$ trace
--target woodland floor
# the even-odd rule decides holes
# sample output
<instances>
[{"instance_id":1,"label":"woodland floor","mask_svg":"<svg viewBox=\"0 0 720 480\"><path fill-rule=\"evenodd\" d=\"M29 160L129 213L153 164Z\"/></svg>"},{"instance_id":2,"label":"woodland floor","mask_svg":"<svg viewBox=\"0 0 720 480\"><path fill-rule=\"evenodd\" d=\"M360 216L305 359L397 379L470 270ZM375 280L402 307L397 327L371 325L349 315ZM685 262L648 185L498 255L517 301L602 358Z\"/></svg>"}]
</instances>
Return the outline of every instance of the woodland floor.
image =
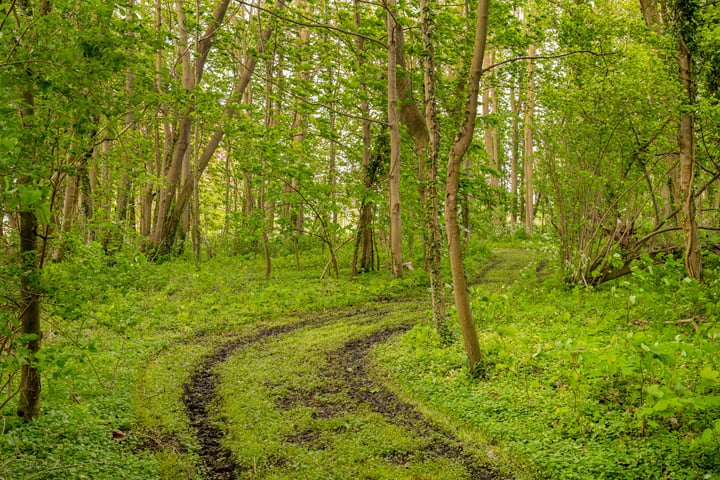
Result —
<instances>
[{"instance_id":1,"label":"woodland floor","mask_svg":"<svg viewBox=\"0 0 720 480\"><path fill-rule=\"evenodd\" d=\"M410 404L402 400L382 381L371 355L373 347L410 328L426 315L428 298L411 298L331 310L317 314L304 314L282 324L262 326L244 335L219 343L195 368L184 388L183 404L198 441L206 478L214 480L244 478L429 478L497 479L506 478L486 466L486 454L480 446L467 443ZM473 283L482 283L488 289L512 280L512 272L527 264L522 250L498 250L486 270L470 277ZM252 445L252 453L242 446Z\"/></svg>"}]
</instances>

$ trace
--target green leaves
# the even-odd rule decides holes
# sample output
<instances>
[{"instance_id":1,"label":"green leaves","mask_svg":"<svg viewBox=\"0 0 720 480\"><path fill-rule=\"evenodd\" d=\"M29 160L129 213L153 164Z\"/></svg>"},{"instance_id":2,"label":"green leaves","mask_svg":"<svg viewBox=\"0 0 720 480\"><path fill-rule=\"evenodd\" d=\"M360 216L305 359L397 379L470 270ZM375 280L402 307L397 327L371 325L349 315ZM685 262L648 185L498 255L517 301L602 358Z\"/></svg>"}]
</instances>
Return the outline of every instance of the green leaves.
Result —
<instances>
[{"instance_id":1,"label":"green leaves","mask_svg":"<svg viewBox=\"0 0 720 480\"><path fill-rule=\"evenodd\" d=\"M715 385L719 383L720 377L720 371L713 369L711 365L706 365L700 370L699 374L701 379L711 385Z\"/></svg>"}]
</instances>

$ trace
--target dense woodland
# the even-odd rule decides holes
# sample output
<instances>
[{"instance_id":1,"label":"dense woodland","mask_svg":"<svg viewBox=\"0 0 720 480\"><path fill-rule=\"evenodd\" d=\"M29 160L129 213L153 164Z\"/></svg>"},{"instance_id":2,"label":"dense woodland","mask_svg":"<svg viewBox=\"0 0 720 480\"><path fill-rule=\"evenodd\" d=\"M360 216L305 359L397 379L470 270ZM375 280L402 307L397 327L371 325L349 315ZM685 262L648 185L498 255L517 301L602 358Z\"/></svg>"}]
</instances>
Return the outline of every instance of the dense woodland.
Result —
<instances>
[{"instance_id":1,"label":"dense woodland","mask_svg":"<svg viewBox=\"0 0 720 480\"><path fill-rule=\"evenodd\" d=\"M40 441L33 428L69 405L88 406L72 388L56 383L89 377L88 397L102 398L126 378L130 390L172 344L197 364L209 348L192 354L179 345L201 331L227 337L252 320L424 294L418 325L375 356L400 392L454 420L499 443L494 467L516 478L626 478L612 468L560 465L572 456L558 446L555 457L542 449L556 441L528 428L544 445L517 447L514 427L465 414L479 408L462 400L499 381L498 391L517 391L529 408L566 394L569 403L542 412L558 415L562 439L598 439L600 415L618 422L603 435L620 443L634 460L593 457L598 465L624 466L629 478L720 478L720 294L717 277L720 249L720 6L712 0L481 0L477 3L308 0L266 2L235 0L96 1L2 0L0 6L0 389L2 458L19 458L0 467L11 478L69 478L98 459L54 456L16 445ZM152 473L128 473L129 478L178 478L178 464L197 475L188 445L171 447L154 437L165 460L136 460ZM493 267L492 248L523 247L505 286L477 286L482 272ZM144 402L130 394L123 406L127 431L160 428L135 413ZM188 303L169 313L157 313L153 304L170 305L177 290ZM126 447L117 463L144 456L148 449ZM423 368L443 378L430 389ZM177 370L176 390L189 381ZM173 418L161 426L175 436ZM600 453L607 445L577 448ZM551 393L540 386L546 371ZM116 472L90 478L120 478Z\"/></svg>"}]
</instances>

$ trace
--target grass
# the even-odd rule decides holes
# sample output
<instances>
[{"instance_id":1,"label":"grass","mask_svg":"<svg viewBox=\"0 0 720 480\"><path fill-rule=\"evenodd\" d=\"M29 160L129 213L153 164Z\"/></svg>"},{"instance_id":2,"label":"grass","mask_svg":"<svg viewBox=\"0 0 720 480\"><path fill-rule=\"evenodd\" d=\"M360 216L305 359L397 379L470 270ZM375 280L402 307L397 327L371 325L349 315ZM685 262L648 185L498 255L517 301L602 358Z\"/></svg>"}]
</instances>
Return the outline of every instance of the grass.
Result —
<instances>
[{"instance_id":1,"label":"grass","mask_svg":"<svg viewBox=\"0 0 720 480\"><path fill-rule=\"evenodd\" d=\"M39 478L49 479L114 478L148 479L161 478L197 478L201 469L197 455L197 445L181 404L182 389L194 366L225 335L249 330L256 324L300 312L317 311L412 294L424 280L421 273L390 283L387 272L373 273L351 280L346 270L339 279L318 280L325 261L319 256L303 255L303 271L295 271L292 257L275 259L273 276L263 279L261 261L237 257L215 258L198 266L183 259L158 265L147 263L142 255L126 251L107 258L97 246L83 246L66 263L49 265L44 272L46 289L44 320L47 331L43 343L43 415L36 421L25 425L14 418L12 401L1 411L0 448L0 479ZM121 440L113 440L113 431L128 435Z\"/></svg>"},{"instance_id":2,"label":"grass","mask_svg":"<svg viewBox=\"0 0 720 480\"><path fill-rule=\"evenodd\" d=\"M427 453L435 440L356 403L328 377L328 353L343 347L350 340L401 323L418 323L410 332L373 349L367 378L392 386L393 391L445 426L464 442L487 448L477 458L518 479L571 479L720 478L720 351L717 344L720 297L716 264L707 261L708 283L704 287L685 280L680 265L670 259L663 265L649 265L627 278L597 289L566 286L538 265L552 265L546 243L532 244L518 237L510 250L497 243L494 250L510 260L495 266L470 292L485 357L483 378L470 377L455 321L455 342L445 345L424 323L428 306L414 302L391 304L384 300L423 293L428 282L422 271L409 272L403 281L390 281L388 272L367 274L350 281L345 270L339 279L318 280L324 259L304 254L302 272L293 270L293 257L276 259L271 279L263 279L260 260L220 257L199 266L183 260L153 266L130 252L110 259L96 250L82 251L67 264L53 265L46 270L46 335L43 346L43 416L27 425L13 417L12 402L2 412L0 478L83 479L196 479L204 472L196 440L181 403L183 386L202 357L230 336L251 335L258 327L318 319L318 323L244 347L218 368L222 379L218 401L226 443L247 475L265 478L466 478L464 465ZM488 245L474 244L469 249L467 276L474 281L488 265ZM335 317L338 308L347 308L347 318Z\"/></svg>"},{"instance_id":3,"label":"grass","mask_svg":"<svg viewBox=\"0 0 720 480\"><path fill-rule=\"evenodd\" d=\"M477 379L467 375L461 342L446 346L429 330L419 326L398 342L382 347L378 358L402 395L420 402L426 410L477 433L516 466L517 478L581 479L720 478L720 409L716 376L719 351L716 339L716 286L693 285L678 276L678 266L671 263L650 273L641 270L633 277L596 290L569 287L551 280L539 284L534 268L497 275L509 278L518 273L515 285L484 284L472 290L473 307L481 321L480 342L485 352L485 378ZM703 319L698 331L676 320L694 316Z\"/></svg>"}]
</instances>

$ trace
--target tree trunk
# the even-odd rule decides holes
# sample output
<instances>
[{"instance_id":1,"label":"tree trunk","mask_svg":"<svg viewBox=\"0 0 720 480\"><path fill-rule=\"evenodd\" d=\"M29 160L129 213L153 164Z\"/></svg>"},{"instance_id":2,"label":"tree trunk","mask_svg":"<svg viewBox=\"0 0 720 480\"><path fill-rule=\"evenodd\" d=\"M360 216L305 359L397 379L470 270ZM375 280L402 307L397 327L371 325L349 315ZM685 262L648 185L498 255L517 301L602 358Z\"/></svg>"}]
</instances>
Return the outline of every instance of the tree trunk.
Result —
<instances>
[{"instance_id":1,"label":"tree trunk","mask_svg":"<svg viewBox=\"0 0 720 480\"><path fill-rule=\"evenodd\" d=\"M40 306L40 291L39 286L40 268L38 264L37 245L37 234L38 224L33 204L20 211L20 222L19 226L20 240L20 261L21 265L19 317L21 325L21 334L30 338L27 344L29 357L22 365L17 414L26 421L39 416L40 412L41 390L41 380L35 357L40 349L42 333L41 329ZM35 113L33 92L29 88L21 94L22 105L20 115L28 129L34 128L33 121ZM31 178L22 178L19 183L31 184ZM35 152L30 152L29 160L35 156Z\"/></svg>"},{"instance_id":2,"label":"tree trunk","mask_svg":"<svg viewBox=\"0 0 720 480\"><path fill-rule=\"evenodd\" d=\"M230 121L236 114L235 106L242 98L257 64L258 56L264 52L265 45L274 29L274 21L271 19L262 32L255 48L256 54L249 57L245 63L245 69L239 77L223 111L221 124L208 141L199 157L196 175L200 177L214 155L225 134L223 124ZM168 211L167 215L158 217L161 233L155 237L154 245L156 249L155 256L161 256L169 253L180 221L181 215L194 190L194 182L191 177L182 187L172 209ZM223 3L227 6L227 0L216 7L215 19L216 25L209 27L208 33L201 39L199 50L205 55L196 60L195 69L195 86L200 82L205 59L210 49L210 41L221 20L218 15L218 10ZM275 9L281 9L285 6L284 0L276 0ZM175 147L184 145L180 135ZM174 149L172 156L176 156ZM172 187L168 187L169 194Z\"/></svg>"},{"instance_id":3,"label":"tree trunk","mask_svg":"<svg viewBox=\"0 0 720 480\"><path fill-rule=\"evenodd\" d=\"M511 222L514 226L517 222L518 212L518 172L519 146L519 125L520 100L515 95L515 89L513 84L510 93L510 101L512 113L511 122L511 185Z\"/></svg>"},{"instance_id":4,"label":"tree trunk","mask_svg":"<svg viewBox=\"0 0 720 480\"><path fill-rule=\"evenodd\" d=\"M491 169L497 169L496 149L494 143L493 126L486 124L484 130L484 136L485 146L488 157L488 164ZM484 82L482 101L482 113L483 117L488 118L492 112L490 108L493 101L492 73L489 73ZM493 56L492 52L485 52L483 64L490 65L493 63ZM490 186L495 190L498 186L498 177L494 174L490 174ZM496 220L494 214L492 219Z\"/></svg>"},{"instance_id":5,"label":"tree trunk","mask_svg":"<svg viewBox=\"0 0 720 480\"><path fill-rule=\"evenodd\" d=\"M491 130L492 154L493 162L490 167L496 169L500 174L502 171L502 167L500 153L499 132L497 123L494 124ZM493 114L497 117L498 115L498 103L497 90L491 83L490 92L490 96ZM495 182L493 186L497 188L502 184L502 176L493 175ZM495 197L499 200L500 199L499 194ZM491 61L494 61L494 57L491 56Z\"/></svg>"},{"instance_id":6,"label":"tree trunk","mask_svg":"<svg viewBox=\"0 0 720 480\"><path fill-rule=\"evenodd\" d=\"M678 148L677 161L678 167L671 170L671 188L663 188L663 197L673 197L678 207L674 209L678 226L682 228L685 244L685 266L688 277L699 281L703 281L703 269L696 214L696 208L694 188L695 164L695 129L694 124L695 96L695 87L693 75L693 62L691 53L687 44L688 38L693 36L693 4L680 2L674 5L674 17L677 34L677 53L675 58L678 68L678 78L681 89L678 136L677 141ZM640 0L640 6L648 29L656 33L662 33L663 17L658 10L658 2L654 0ZM669 202L671 211L675 205ZM671 155L671 166L675 163Z\"/></svg>"},{"instance_id":7,"label":"tree trunk","mask_svg":"<svg viewBox=\"0 0 720 480\"><path fill-rule=\"evenodd\" d=\"M399 26L395 19L395 0L391 0L387 2L388 9L386 23L387 28L388 48L387 78L388 82L388 123L390 139L390 153L389 186L391 268L393 279L401 278L403 274L402 259L402 236L400 190L400 133L397 106L398 99L397 84L397 39Z\"/></svg>"},{"instance_id":8,"label":"tree trunk","mask_svg":"<svg viewBox=\"0 0 720 480\"><path fill-rule=\"evenodd\" d=\"M259 193L259 203L258 208L263 213L262 235L262 246L265 263L265 279L269 278L272 268L272 264L269 245L269 232L272 231L274 219L274 202L267 200L266 196L268 179L267 176L268 168L267 159L262 154L262 178ZM263 121L266 131L272 128L276 124L275 115L280 113L280 106L278 105L275 113L273 112L272 95L272 85L271 80L273 75L274 63L274 56L271 56L265 64L265 74L264 117ZM280 67L278 70L283 71Z\"/></svg>"},{"instance_id":9,"label":"tree trunk","mask_svg":"<svg viewBox=\"0 0 720 480\"><path fill-rule=\"evenodd\" d=\"M535 86L534 73L534 65L533 60L529 60L527 67L527 93L524 123L524 172L525 194L525 230L528 235L532 235L533 231L534 211L533 163L533 151L532 136ZM534 45L530 45L528 53L528 57L534 57L536 50Z\"/></svg>"},{"instance_id":10,"label":"tree trunk","mask_svg":"<svg viewBox=\"0 0 720 480\"><path fill-rule=\"evenodd\" d=\"M296 270L300 271L299 246L299 237L303 235L304 212L303 202L300 200L289 205L290 221L295 227L294 232L291 233L294 253L296 262ZM296 151L299 158L302 158L302 152L306 134L305 129L306 128L304 115L301 113L300 108L296 108L291 129L293 141L293 146ZM298 30L297 44L296 48L299 52L301 64L303 62L304 53L310 40L310 28L303 26ZM308 69L304 68L297 71L297 77L300 84L304 84L310 80L311 73ZM304 0L300 0L298 8L309 17L312 12L312 8L309 2ZM299 191L300 186L297 178L291 178L290 191ZM302 102L307 99L301 97L298 101Z\"/></svg>"},{"instance_id":11,"label":"tree trunk","mask_svg":"<svg viewBox=\"0 0 720 480\"><path fill-rule=\"evenodd\" d=\"M196 119L194 127L193 156L193 170L192 174L193 184L193 197L192 220L191 226L192 230L192 240L194 255L196 263L199 263L201 256L201 239L200 216L200 197L199 186L200 178L198 174L199 150L200 131L199 127L199 123Z\"/></svg>"},{"instance_id":12,"label":"tree trunk","mask_svg":"<svg viewBox=\"0 0 720 480\"><path fill-rule=\"evenodd\" d=\"M359 271L364 272L374 271L375 257L373 234L373 204L369 193L374 187L374 173L371 169L371 147L372 143L368 101L363 98L359 106L362 117L362 133L363 153L362 158L363 180L363 191L361 195L357 234L351 270L351 276L356 276L358 269L358 260L360 265ZM355 41L357 49L360 54L357 57L360 90L367 95L367 90L363 70L365 61L364 56L365 48L363 36L356 36ZM356 31L361 29L360 18L359 0L354 0L354 24ZM361 252L358 259L358 250Z\"/></svg>"},{"instance_id":13,"label":"tree trunk","mask_svg":"<svg viewBox=\"0 0 720 480\"><path fill-rule=\"evenodd\" d=\"M695 95L692 71L692 61L691 54L685 40L682 26L678 35L678 50L677 61L682 94L678 139L680 200L681 204L679 219L685 238L685 267L689 277L699 281L703 281L703 268L696 216L696 210L694 190L695 152L695 138L693 112ZM689 18L686 18L685 12L678 12L685 23L689 23Z\"/></svg>"},{"instance_id":14,"label":"tree trunk","mask_svg":"<svg viewBox=\"0 0 720 480\"><path fill-rule=\"evenodd\" d=\"M479 0L477 7L477 20L473 53L468 84L463 123L453 142L448 161L447 174L445 212L449 254L452 274L454 295L458 317L461 327L470 370L474 372L482 359L482 355L471 311L463 261L461 237L458 220L458 193L459 179L462 160L468 149L473 137L477 111L477 101L487 34L488 12L489 0Z\"/></svg>"},{"instance_id":15,"label":"tree trunk","mask_svg":"<svg viewBox=\"0 0 720 480\"><path fill-rule=\"evenodd\" d=\"M23 267L20 289L20 311L21 331L23 335L32 336L27 345L31 357L22 365L21 380L19 392L19 402L17 414L26 421L36 417L40 414L41 380L35 357L40 349L42 334L40 316L40 292L37 284L40 273L37 263L37 221L34 211L23 211L20 215L20 251Z\"/></svg>"},{"instance_id":16,"label":"tree trunk","mask_svg":"<svg viewBox=\"0 0 720 480\"><path fill-rule=\"evenodd\" d=\"M73 217L79 194L79 177L76 175L66 175L66 183L63 201L63 207L61 221L60 232L55 250L53 254L53 261L60 262L64 259L66 235L70 230L73 223Z\"/></svg>"},{"instance_id":17,"label":"tree trunk","mask_svg":"<svg viewBox=\"0 0 720 480\"><path fill-rule=\"evenodd\" d=\"M427 244L429 275L430 279L433 323L435 329L442 334L447 334L447 324L445 303L444 284L442 274L442 239L439 222L438 190L437 183L440 140L440 130L437 114L436 77L435 66L433 33L434 29L434 0L420 0L420 16L424 56L423 62L425 101L425 118L429 139L429 150L426 165L426 173L427 185L425 190L426 198L424 209Z\"/></svg>"}]
</instances>

